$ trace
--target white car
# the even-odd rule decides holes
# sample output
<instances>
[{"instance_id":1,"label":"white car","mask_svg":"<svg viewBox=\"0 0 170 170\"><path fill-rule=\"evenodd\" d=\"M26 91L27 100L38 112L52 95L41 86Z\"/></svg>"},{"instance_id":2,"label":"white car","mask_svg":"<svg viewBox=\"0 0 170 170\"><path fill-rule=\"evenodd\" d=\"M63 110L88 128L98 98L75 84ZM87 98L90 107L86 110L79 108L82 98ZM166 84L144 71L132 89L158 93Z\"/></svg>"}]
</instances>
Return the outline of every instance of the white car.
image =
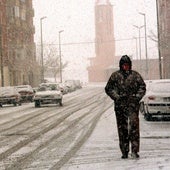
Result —
<instances>
[{"instance_id":1,"label":"white car","mask_svg":"<svg viewBox=\"0 0 170 170\"><path fill-rule=\"evenodd\" d=\"M143 117L147 120L152 120L153 117L170 117L170 79L163 79L159 80L153 80L149 82L147 90L145 95L140 102L140 112L145 116Z\"/></svg>"},{"instance_id":2,"label":"white car","mask_svg":"<svg viewBox=\"0 0 170 170\"><path fill-rule=\"evenodd\" d=\"M34 99L35 107L39 107L44 104L59 104L60 106L64 105L62 103L62 100L63 96L61 91L55 86L47 86L49 87L44 86L40 86L37 90L35 94Z\"/></svg>"}]
</instances>

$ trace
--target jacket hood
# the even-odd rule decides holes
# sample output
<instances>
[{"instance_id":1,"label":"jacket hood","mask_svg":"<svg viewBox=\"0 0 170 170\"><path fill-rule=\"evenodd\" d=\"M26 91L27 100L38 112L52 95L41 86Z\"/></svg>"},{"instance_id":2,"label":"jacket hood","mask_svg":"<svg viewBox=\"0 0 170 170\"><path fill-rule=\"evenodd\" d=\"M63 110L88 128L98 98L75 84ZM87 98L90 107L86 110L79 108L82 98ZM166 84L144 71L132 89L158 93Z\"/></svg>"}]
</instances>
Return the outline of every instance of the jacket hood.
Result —
<instances>
[{"instance_id":1,"label":"jacket hood","mask_svg":"<svg viewBox=\"0 0 170 170\"><path fill-rule=\"evenodd\" d=\"M123 55L120 60L119 63L120 70L122 70L122 66L124 63L128 63L130 65L130 69L131 71L132 63L130 57L126 56L128 55Z\"/></svg>"}]
</instances>

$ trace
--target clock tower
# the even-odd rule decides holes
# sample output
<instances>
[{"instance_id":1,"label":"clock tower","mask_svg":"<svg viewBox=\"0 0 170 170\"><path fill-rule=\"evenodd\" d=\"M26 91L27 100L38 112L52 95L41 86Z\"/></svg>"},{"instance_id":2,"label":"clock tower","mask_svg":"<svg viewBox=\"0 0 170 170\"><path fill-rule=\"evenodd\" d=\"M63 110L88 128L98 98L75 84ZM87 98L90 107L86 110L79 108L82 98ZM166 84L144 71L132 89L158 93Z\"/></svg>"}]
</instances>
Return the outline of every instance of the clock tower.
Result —
<instances>
[{"instance_id":1,"label":"clock tower","mask_svg":"<svg viewBox=\"0 0 170 170\"><path fill-rule=\"evenodd\" d=\"M115 52L115 44L114 35L113 16L113 8L109 1L110 0L96 0L95 5L95 50L96 56L92 58L90 58L90 65L88 68L88 72L89 82L106 82L110 76L109 67L110 69L113 64L114 66Z\"/></svg>"}]
</instances>

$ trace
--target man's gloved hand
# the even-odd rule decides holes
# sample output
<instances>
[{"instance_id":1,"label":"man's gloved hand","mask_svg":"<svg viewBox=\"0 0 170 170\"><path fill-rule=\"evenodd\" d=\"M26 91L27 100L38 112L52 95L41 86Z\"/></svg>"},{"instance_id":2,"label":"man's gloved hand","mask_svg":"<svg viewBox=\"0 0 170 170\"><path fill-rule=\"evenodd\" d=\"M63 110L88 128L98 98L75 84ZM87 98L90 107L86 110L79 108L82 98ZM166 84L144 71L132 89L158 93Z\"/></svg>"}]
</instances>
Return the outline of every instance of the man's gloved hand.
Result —
<instances>
[{"instance_id":1,"label":"man's gloved hand","mask_svg":"<svg viewBox=\"0 0 170 170\"><path fill-rule=\"evenodd\" d=\"M130 101L128 102L138 103L140 100L140 98L135 95L131 96L130 96L128 100Z\"/></svg>"},{"instance_id":2,"label":"man's gloved hand","mask_svg":"<svg viewBox=\"0 0 170 170\"><path fill-rule=\"evenodd\" d=\"M114 97L117 102L120 98L120 95L116 94L114 94Z\"/></svg>"}]
</instances>

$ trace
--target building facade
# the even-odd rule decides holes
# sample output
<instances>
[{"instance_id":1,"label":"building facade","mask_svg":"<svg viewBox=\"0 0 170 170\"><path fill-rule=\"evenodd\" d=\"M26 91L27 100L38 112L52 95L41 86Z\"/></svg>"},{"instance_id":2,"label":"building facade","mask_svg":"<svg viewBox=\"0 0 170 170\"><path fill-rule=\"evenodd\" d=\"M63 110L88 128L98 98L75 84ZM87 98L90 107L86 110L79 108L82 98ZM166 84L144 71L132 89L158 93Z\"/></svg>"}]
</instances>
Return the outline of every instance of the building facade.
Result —
<instances>
[{"instance_id":1,"label":"building facade","mask_svg":"<svg viewBox=\"0 0 170 170\"><path fill-rule=\"evenodd\" d=\"M95 5L95 50L96 56L92 58L90 58L90 65L88 68L88 74L89 82L103 82L107 81L110 76L108 69L109 69L110 65L113 65L115 58L115 44L114 35L113 16L113 8L109 0L96 0Z\"/></svg>"},{"instance_id":2,"label":"building facade","mask_svg":"<svg viewBox=\"0 0 170 170\"><path fill-rule=\"evenodd\" d=\"M39 71L39 67L36 61L36 58L34 38L35 29L33 23L34 11L32 5L32 0L0 0L0 9L3 9L0 11L1 45L1 79L0 77L1 86L13 86L23 84L29 84L33 86L38 85L40 79L39 76L40 75Z\"/></svg>"},{"instance_id":3,"label":"building facade","mask_svg":"<svg viewBox=\"0 0 170 170\"><path fill-rule=\"evenodd\" d=\"M146 70L146 59L142 59L140 60L132 60L132 69L138 71L141 75L144 78L142 79L149 80L160 79L159 68L158 70L159 64L159 60L157 59L147 59L148 65L148 70Z\"/></svg>"},{"instance_id":4,"label":"building facade","mask_svg":"<svg viewBox=\"0 0 170 170\"><path fill-rule=\"evenodd\" d=\"M159 47L160 57L162 61L162 77L168 79L170 78L170 1L168 0L157 0L158 23Z\"/></svg>"}]
</instances>

